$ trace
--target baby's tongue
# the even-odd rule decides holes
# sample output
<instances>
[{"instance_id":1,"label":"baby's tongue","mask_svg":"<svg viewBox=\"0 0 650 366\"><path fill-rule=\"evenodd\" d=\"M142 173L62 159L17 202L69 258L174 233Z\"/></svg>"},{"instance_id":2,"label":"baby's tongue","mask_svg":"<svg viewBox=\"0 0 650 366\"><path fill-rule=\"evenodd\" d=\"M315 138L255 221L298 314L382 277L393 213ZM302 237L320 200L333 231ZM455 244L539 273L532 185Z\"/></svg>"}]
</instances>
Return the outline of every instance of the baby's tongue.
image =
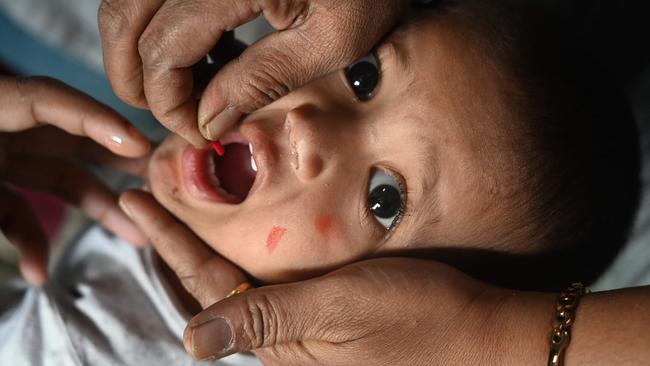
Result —
<instances>
[{"instance_id":1,"label":"baby's tongue","mask_svg":"<svg viewBox=\"0 0 650 366\"><path fill-rule=\"evenodd\" d=\"M251 154L247 145L233 143L225 146L225 154L221 157L215 157L215 172L221 183L221 187L241 201L245 200L255 180L255 173L251 167Z\"/></svg>"}]
</instances>

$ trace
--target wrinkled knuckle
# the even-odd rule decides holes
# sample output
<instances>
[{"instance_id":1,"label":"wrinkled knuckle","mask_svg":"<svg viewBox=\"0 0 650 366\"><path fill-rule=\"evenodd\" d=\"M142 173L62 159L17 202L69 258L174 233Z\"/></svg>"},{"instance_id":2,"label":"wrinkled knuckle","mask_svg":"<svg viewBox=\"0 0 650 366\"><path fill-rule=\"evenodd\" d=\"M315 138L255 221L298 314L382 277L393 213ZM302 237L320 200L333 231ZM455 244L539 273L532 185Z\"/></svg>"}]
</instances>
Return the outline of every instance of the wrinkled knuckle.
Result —
<instances>
[{"instance_id":1,"label":"wrinkled knuckle","mask_svg":"<svg viewBox=\"0 0 650 366\"><path fill-rule=\"evenodd\" d=\"M29 94L41 89L57 87L61 85L59 82L52 78L43 76L29 76L27 77L18 77L15 79L16 85L19 91L23 94Z\"/></svg>"},{"instance_id":2,"label":"wrinkled knuckle","mask_svg":"<svg viewBox=\"0 0 650 366\"><path fill-rule=\"evenodd\" d=\"M176 269L175 269L183 287L184 287L186 291L196 297L197 291L201 289L199 285L200 280L193 271L181 267Z\"/></svg>"},{"instance_id":3,"label":"wrinkled knuckle","mask_svg":"<svg viewBox=\"0 0 650 366\"><path fill-rule=\"evenodd\" d=\"M352 312L362 303L356 303L356 296L355 299L355 304L350 303L350 299L349 294L355 292L350 292L348 288L342 285L340 286L331 288L327 293L327 298L323 300L323 306L331 316L327 316L323 317L325 325L332 327L340 323L341 320L352 316Z\"/></svg>"},{"instance_id":4,"label":"wrinkled knuckle","mask_svg":"<svg viewBox=\"0 0 650 366\"><path fill-rule=\"evenodd\" d=\"M261 294L261 295L249 297L246 301L246 306L242 309L244 322L244 326L242 330L246 339L249 340L252 349L257 349L269 344L274 344L278 338L278 315L277 310L271 297L267 294Z\"/></svg>"},{"instance_id":5,"label":"wrinkled knuckle","mask_svg":"<svg viewBox=\"0 0 650 366\"><path fill-rule=\"evenodd\" d=\"M276 64L270 61L260 61L260 67L255 71L247 75L246 79L240 81L241 89L241 95L248 99L253 109L257 109L269 104L278 99L288 94L291 90L291 83L287 81L285 72ZM252 110L242 111L245 112L252 112Z\"/></svg>"},{"instance_id":6,"label":"wrinkled knuckle","mask_svg":"<svg viewBox=\"0 0 650 366\"><path fill-rule=\"evenodd\" d=\"M373 36L374 29L378 26L371 19L366 11L359 8L359 6L352 5L347 8L345 12L338 11L328 14L325 21L319 26L320 44L327 48L333 54L338 54L342 57L359 52L363 49L372 46L376 41Z\"/></svg>"},{"instance_id":7,"label":"wrinkled knuckle","mask_svg":"<svg viewBox=\"0 0 650 366\"><path fill-rule=\"evenodd\" d=\"M154 31L147 29L140 37L138 40L138 51L144 66L147 67L154 67L162 64L166 57L166 48L163 39L161 39L161 35Z\"/></svg>"},{"instance_id":8,"label":"wrinkled knuckle","mask_svg":"<svg viewBox=\"0 0 650 366\"><path fill-rule=\"evenodd\" d=\"M159 245L164 245L168 239L165 233L167 233L169 229L173 227L176 223L172 218L165 214L163 217L156 217L153 215L147 215L143 223L147 228L150 238L153 242Z\"/></svg>"},{"instance_id":9,"label":"wrinkled knuckle","mask_svg":"<svg viewBox=\"0 0 650 366\"><path fill-rule=\"evenodd\" d=\"M360 39L360 35L356 34L349 36L343 36L334 32L323 42L322 46L328 54L339 56L334 60L340 64L347 64L362 56L365 51L365 49L370 47L367 40ZM360 33L357 31L353 31L353 33Z\"/></svg>"},{"instance_id":10,"label":"wrinkled knuckle","mask_svg":"<svg viewBox=\"0 0 650 366\"><path fill-rule=\"evenodd\" d=\"M22 76L20 77L16 77L13 81L13 85L19 96L22 102L27 98L32 93L34 86L34 81L35 77L26 77Z\"/></svg>"},{"instance_id":11,"label":"wrinkled knuckle","mask_svg":"<svg viewBox=\"0 0 650 366\"><path fill-rule=\"evenodd\" d=\"M205 275L205 268L207 260L205 260L200 263L194 263L191 265L177 265L173 269L181 281L181 283L186 290L197 299L201 298L206 288L209 288L211 277Z\"/></svg>"},{"instance_id":12,"label":"wrinkled knuckle","mask_svg":"<svg viewBox=\"0 0 650 366\"><path fill-rule=\"evenodd\" d=\"M37 76L32 78L32 81L37 85L45 87L52 87L50 88L60 87L64 85L62 82L56 79L50 77L44 76Z\"/></svg>"},{"instance_id":13,"label":"wrinkled knuckle","mask_svg":"<svg viewBox=\"0 0 650 366\"><path fill-rule=\"evenodd\" d=\"M319 303L320 312L318 329L321 333L319 334L322 339L328 339L334 342L344 342L363 330L370 317L368 312L372 312L377 306L375 297L369 296L357 286L344 278L332 278L330 284L321 285L322 293L322 297ZM354 299L350 298L349 293L355 293Z\"/></svg>"},{"instance_id":14,"label":"wrinkled knuckle","mask_svg":"<svg viewBox=\"0 0 650 366\"><path fill-rule=\"evenodd\" d=\"M104 39L112 40L120 38L131 29L133 22L134 10L132 7L135 2L124 0L103 0L100 4L98 12L98 23L101 35Z\"/></svg>"}]
</instances>

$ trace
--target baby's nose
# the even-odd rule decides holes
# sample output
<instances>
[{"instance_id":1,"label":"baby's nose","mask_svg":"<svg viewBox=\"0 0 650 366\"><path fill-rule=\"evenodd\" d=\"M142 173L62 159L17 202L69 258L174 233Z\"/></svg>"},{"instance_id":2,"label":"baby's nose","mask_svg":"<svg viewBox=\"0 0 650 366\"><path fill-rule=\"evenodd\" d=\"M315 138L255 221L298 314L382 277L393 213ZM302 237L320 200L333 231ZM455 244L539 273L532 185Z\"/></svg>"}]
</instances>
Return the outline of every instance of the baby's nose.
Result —
<instances>
[{"instance_id":1,"label":"baby's nose","mask_svg":"<svg viewBox=\"0 0 650 366\"><path fill-rule=\"evenodd\" d=\"M296 175L300 180L305 181L314 179L320 175L325 168L325 164L327 159L328 150L326 146L326 134L324 130L327 126L319 126L319 122L317 118L317 112L314 107L306 106L302 106L292 109L287 115L285 123L285 127L288 131L289 141L289 146L291 153L291 164L294 169Z\"/></svg>"}]
</instances>

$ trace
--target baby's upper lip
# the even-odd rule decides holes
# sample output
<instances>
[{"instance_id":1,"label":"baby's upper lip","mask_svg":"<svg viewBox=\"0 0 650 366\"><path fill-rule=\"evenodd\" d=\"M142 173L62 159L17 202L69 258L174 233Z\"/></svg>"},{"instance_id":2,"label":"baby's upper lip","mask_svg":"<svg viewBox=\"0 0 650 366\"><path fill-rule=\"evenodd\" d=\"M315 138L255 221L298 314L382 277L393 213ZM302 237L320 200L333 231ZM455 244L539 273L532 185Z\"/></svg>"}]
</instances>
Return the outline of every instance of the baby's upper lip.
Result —
<instances>
[{"instance_id":1,"label":"baby's upper lip","mask_svg":"<svg viewBox=\"0 0 650 366\"><path fill-rule=\"evenodd\" d=\"M245 123L240 128L240 133L247 141L252 148L252 156L257 167L257 171L254 183L249 192L249 197L263 185L267 177L271 174L275 164L277 152L277 148L274 144L272 138L256 123Z\"/></svg>"}]
</instances>

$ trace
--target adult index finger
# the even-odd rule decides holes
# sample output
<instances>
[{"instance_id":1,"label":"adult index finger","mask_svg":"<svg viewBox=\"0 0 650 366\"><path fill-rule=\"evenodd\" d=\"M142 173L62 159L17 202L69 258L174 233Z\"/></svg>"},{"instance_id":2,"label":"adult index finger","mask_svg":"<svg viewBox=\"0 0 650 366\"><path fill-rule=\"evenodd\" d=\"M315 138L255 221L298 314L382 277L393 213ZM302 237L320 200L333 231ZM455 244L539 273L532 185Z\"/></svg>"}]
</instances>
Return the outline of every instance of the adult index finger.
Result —
<instances>
[{"instance_id":1,"label":"adult index finger","mask_svg":"<svg viewBox=\"0 0 650 366\"><path fill-rule=\"evenodd\" d=\"M247 280L242 271L209 248L206 244L184 225L177 220L158 203L151 194L141 191L133 190L124 193L120 198L120 205L127 214L140 228L161 257L177 275L188 292L194 296L204 308L217 301L222 300L233 288Z\"/></svg>"},{"instance_id":2,"label":"adult index finger","mask_svg":"<svg viewBox=\"0 0 650 366\"><path fill-rule=\"evenodd\" d=\"M87 137L75 136L53 126L44 126L16 133L0 133L0 176L3 176L3 154L23 154L35 156L62 158L68 160L77 161L114 168L124 173L145 178L150 156L146 155L138 158L128 158L117 155Z\"/></svg>"},{"instance_id":3,"label":"adult index finger","mask_svg":"<svg viewBox=\"0 0 650 366\"><path fill-rule=\"evenodd\" d=\"M146 240L140 231L122 211L117 204L117 197L109 188L94 175L79 165L67 160L50 157L19 154L12 154L9 161L9 165L5 176L0 176L0 178L18 186L44 192L48 192L57 196L77 207L88 216L96 221L106 228L135 245L146 245Z\"/></svg>"},{"instance_id":4,"label":"adult index finger","mask_svg":"<svg viewBox=\"0 0 650 366\"><path fill-rule=\"evenodd\" d=\"M145 94L150 107L156 117L167 127L197 146L205 144L205 140L201 135L197 127L197 101L194 94L194 81L192 77L191 67L208 54L224 33L255 18L263 12L271 11L282 15L282 22L276 21L274 27L283 29L289 26L299 13L305 10L307 1L257 0L167 0L156 14L140 39L139 49L143 65Z\"/></svg>"},{"instance_id":5,"label":"adult index finger","mask_svg":"<svg viewBox=\"0 0 650 366\"><path fill-rule=\"evenodd\" d=\"M15 132L25 130L46 123L55 126L75 135L88 137L119 155L129 157L137 157L145 155L149 151L150 145L147 139L116 112L81 92L53 79L40 77L33 78L0 78L0 132Z\"/></svg>"},{"instance_id":6,"label":"adult index finger","mask_svg":"<svg viewBox=\"0 0 650 366\"><path fill-rule=\"evenodd\" d=\"M99 6L98 15L98 21L103 50L104 67L112 87L118 97L127 103L135 107L146 108L147 104L143 87L142 64L138 50L138 40L158 9L162 6L165 0L103 0Z\"/></svg>"},{"instance_id":7,"label":"adult index finger","mask_svg":"<svg viewBox=\"0 0 650 366\"><path fill-rule=\"evenodd\" d=\"M20 257L19 265L23 277L30 283L34 285L41 285L47 282L48 277L47 268L47 262L49 250L48 240L35 214L26 200L18 194L0 185L0 228L8 240L18 250Z\"/></svg>"}]
</instances>

